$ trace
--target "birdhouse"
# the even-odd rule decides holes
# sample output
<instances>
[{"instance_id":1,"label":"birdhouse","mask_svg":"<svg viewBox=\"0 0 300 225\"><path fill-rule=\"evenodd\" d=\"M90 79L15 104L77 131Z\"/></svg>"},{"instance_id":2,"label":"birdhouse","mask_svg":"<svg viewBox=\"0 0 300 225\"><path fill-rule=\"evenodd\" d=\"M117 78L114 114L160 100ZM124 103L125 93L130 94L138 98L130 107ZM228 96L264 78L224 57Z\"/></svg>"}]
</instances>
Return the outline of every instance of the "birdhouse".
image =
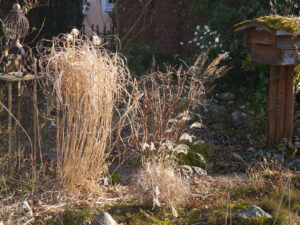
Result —
<instances>
[{"instance_id":1,"label":"birdhouse","mask_svg":"<svg viewBox=\"0 0 300 225\"><path fill-rule=\"evenodd\" d=\"M295 65L299 64L298 53L298 49L300 46L300 19L298 18L283 17L279 16L268 16L246 21L239 24L235 25L235 31L244 31L244 45L250 47L250 52L251 60L259 63L271 65L270 74L268 108L268 141L267 146L270 147L279 144L282 139L285 138L290 142L292 141L293 129L294 107L294 83Z\"/></svg>"}]
</instances>

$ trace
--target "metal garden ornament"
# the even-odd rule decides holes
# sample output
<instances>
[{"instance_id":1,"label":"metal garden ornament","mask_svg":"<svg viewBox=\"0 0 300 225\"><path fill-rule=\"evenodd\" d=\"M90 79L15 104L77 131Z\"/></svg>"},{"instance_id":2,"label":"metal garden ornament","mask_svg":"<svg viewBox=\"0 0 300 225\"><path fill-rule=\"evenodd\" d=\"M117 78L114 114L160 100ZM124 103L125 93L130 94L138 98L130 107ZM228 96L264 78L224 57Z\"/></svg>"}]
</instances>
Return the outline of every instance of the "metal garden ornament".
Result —
<instances>
[{"instance_id":1,"label":"metal garden ornament","mask_svg":"<svg viewBox=\"0 0 300 225\"><path fill-rule=\"evenodd\" d=\"M8 15L7 15L3 21L3 31L7 39L10 40L15 41L15 45L21 50L22 46L20 42L20 39L25 37L27 34L29 30L29 22L18 3L15 3L12 8L12 9Z\"/></svg>"}]
</instances>

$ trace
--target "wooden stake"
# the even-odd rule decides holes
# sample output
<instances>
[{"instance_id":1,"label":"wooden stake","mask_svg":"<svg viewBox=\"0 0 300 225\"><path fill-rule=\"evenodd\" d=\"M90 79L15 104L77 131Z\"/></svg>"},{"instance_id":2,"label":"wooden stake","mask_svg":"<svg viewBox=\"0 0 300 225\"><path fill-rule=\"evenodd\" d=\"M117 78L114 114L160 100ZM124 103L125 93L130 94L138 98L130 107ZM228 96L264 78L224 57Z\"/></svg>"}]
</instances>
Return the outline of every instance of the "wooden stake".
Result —
<instances>
[{"instance_id":1,"label":"wooden stake","mask_svg":"<svg viewBox=\"0 0 300 225\"><path fill-rule=\"evenodd\" d=\"M36 167L37 149L37 110L38 112L37 105L37 79L34 80L33 93L33 106L34 104L33 111L33 157L33 173L35 179L36 177Z\"/></svg>"},{"instance_id":2,"label":"wooden stake","mask_svg":"<svg viewBox=\"0 0 300 225\"><path fill-rule=\"evenodd\" d=\"M21 108L20 110L21 106L21 81L18 81L18 88L17 105L17 118L20 123L21 120ZM17 147L18 157L20 157L20 128L21 127L17 126Z\"/></svg>"},{"instance_id":3,"label":"wooden stake","mask_svg":"<svg viewBox=\"0 0 300 225\"><path fill-rule=\"evenodd\" d=\"M12 114L11 116L12 112L12 82L8 82L8 111L9 109L8 116L8 126L9 138L8 143L9 141L8 146L8 153L10 157L12 153Z\"/></svg>"},{"instance_id":4,"label":"wooden stake","mask_svg":"<svg viewBox=\"0 0 300 225\"><path fill-rule=\"evenodd\" d=\"M275 144L276 126L276 117L277 97L278 82L279 70L279 66L273 66L273 64L270 68L270 72L269 91L268 112L268 140L267 147L270 148Z\"/></svg>"},{"instance_id":5,"label":"wooden stake","mask_svg":"<svg viewBox=\"0 0 300 225\"><path fill-rule=\"evenodd\" d=\"M279 66L279 72L278 87L277 91L278 95L277 104L277 109L276 114L277 112L276 119L276 144L280 143L283 137L284 139L285 124L286 100L286 81L287 67L285 66Z\"/></svg>"},{"instance_id":6,"label":"wooden stake","mask_svg":"<svg viewBox=\"0 0 300 225\"><path fill-rule=\"evenodd\" d=\"M285 118L285 124L284 137L286 137L290 143L292 142L293 130L294 110L294 66L291 66L287 68L286 81L286 93Z\"/></svg>"}]
</instances>

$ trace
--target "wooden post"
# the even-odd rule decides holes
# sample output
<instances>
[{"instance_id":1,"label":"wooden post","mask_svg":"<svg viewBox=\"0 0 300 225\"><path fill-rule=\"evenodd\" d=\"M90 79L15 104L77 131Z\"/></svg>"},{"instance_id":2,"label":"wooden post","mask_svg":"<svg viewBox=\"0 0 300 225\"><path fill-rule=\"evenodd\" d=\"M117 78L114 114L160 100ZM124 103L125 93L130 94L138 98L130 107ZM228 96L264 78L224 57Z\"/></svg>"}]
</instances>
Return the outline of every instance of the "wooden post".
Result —
<instances>
[{"instance_id":1,"label":"wooden post","mask_svg":"<svg viewBox=\"0 0 300 225\"><path fill-rule=\"evenodd\" d=\"M284 135L288 140L291 144L292 140L293 132L294 112L294 78L295 68L294 66L290 66L287 68L286 81L286 110L285 115L286 113L285 120L285 130Z\"/></svg>"},{"instance_id":2,"label":"wooden post","mask_svg":"<svg viewBox=\"0 0 300 225\"><path fill-rule=\"evenodd\" d=\"M38 109L37 102L37 79L34 79L33 94L33 129L33 151L32 155L33 159L33 171L34 179L36 176L36 167L37 149L37 125L38 127L37 120L37 113Z\"/></svg>"},{"instance_id":3,"label":"wooden post","mask_svg":"<svg viewBox=\"0 0 300 225\"><path fill-rule=\"evenodd\" d=\"M290 142L292 141L293 129L294 107L294 66L276 66L272 65L270 71L269 95L268 114L268 129L269 127L268 136L268 140L267 147L270 148L279 144L284 137Z\"/></svg>"},{"instance_id":4,"label":"wooden post","mask_svg":"<svg viewBox=\"0 0 300 225\"><path fill-rule=\"evenodd\" d=\"M287 67L285 66L279 66L278 88L277 91L278 95L277 100L277 107L276 114L277 112L276 127L276 144L280 143L280 142L284 136L285 124L285 114L286 90L286 75Z\"/></svg>"},{"instance_id":5,"label":"wooden post","mask_svg":"<svg viewBox=\"0 0 300 225\"><path fill-rule=\"evenodd\" d=\"M17 104L17 118L20 123L21 119L21 81L18 81L18 87ZM17 147L18 157L20 157L20 128L21 127L17 126Z\"/></svg>"},{"instance_id":6,"label":"wooden post","mask_svg":"<svg viewBox=\"0 0 300 225\"><path fill-rule=\"evenodd\" d=\"M300 29L292 33L285 30L278 29L278 30L272 28L256 19L235 25L235 31L244 31L244 46L250 46L251 52L250 51L251 60L259 63L271 65L270 74L269 92L268 113L268 138L267 147L271 148L281 143L284 137L290 144L292 142L293 132L294 102L294 71L295 65L299 65L298 52L300 45Z\"/></svg>"},{"instance_id":7,"label":"wooden post","mask_svg":"<svg viewBox=\"0 0 300 225\"><path fill-rule=\"evenodd\" d=\"M8 116L8 130L9 134L7 135L9 135L8 140L8 151L9 157L11 157L12 151L12 82L8 82L8 111L9 109Z\"/></svg>"},{"instance_id":8,"label":"wooden post","mask_svg":"<svg viewBox=\"0 0 300 225\"><path fill-rule=\"evenodd\" d=\"M269 92L268 111L268 140L267 147L270 148L274 145L275 141L276 131L276 112L277 92L278 80L279 70L279 66L277 66L271 65L270 70Z\"/></svg>"}]
</instances>

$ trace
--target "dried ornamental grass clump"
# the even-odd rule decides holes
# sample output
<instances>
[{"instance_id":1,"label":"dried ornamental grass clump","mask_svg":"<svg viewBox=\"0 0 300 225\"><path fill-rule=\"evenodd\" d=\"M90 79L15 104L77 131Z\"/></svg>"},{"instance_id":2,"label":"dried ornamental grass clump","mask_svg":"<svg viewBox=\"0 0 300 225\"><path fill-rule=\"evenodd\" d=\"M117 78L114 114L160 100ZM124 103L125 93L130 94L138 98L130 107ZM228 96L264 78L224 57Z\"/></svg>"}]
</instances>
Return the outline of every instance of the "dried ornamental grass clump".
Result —
<instances>
[{"instance_id":1,"label":"dried ornamental grass clump","mask_svg":"<svg viewBox=\"0 0 300 225\"><path fill-rule=\"evenodd\" d=\"M209 65L207 62L208 52L203 52L198 57L194 65L185 69L181 67L178 69L167 67L165 72L157 71L143 76L139 81L138 86L141 91L136 95L137 109L132 111L129 115L129 118L134 138L131 139L132 146L135 146L135 149L141 153L142 161L146 161L150 156L163 161L173 152L173 147L180 137L187 124L187 122L191 120L192 116L199 116L194 110L202 104L206 94L213 90L215 80L231 69L219 63L229 54L225 53L215 58Z\"/></svg>"},{"instance_id":2,"label":"dried ornamental grass clump","mask_svg":"<svg viewBox=\"0 0 300 225\"><path fill-rule=\"evenodd\" d=\"M41 53L39 64L42 70L41 74L46 78L46 83L54 89L52 96L56 98L57 121L57 167L58 175L64 186L70 189L77 188L89 188L96 182L107 167L106 160L110 152L107 149L108 140L111 134L112 128L112 121L114 106L119 99L125 88L129 79L129 73L122 59L116 54L110 53L100 46L92 44L88 39L81 36L76 30L72 30L71 34L62 35L50 41L51 47L45 47ZM42 43L38 46L47 46L48 43Z\"/></svg>"},{"instance_id":3,"label":"dried ornamental grass clump","mask_svg":"<svg viewBox=\"0 0 300 225\"><path fill-rule=\"evenodd\" d=\"M159 163L154 161L145 163L142 169L135 175L134 182L134 189L135 195L139 197L142 203L151 204L153 208L158 207L164 207L171 208L174 216L178 215L177 214L175 207L185 202L190 195L190 190L188 182L183 179L174 169L171 165Z\"/></svg>"}]
</instances>

